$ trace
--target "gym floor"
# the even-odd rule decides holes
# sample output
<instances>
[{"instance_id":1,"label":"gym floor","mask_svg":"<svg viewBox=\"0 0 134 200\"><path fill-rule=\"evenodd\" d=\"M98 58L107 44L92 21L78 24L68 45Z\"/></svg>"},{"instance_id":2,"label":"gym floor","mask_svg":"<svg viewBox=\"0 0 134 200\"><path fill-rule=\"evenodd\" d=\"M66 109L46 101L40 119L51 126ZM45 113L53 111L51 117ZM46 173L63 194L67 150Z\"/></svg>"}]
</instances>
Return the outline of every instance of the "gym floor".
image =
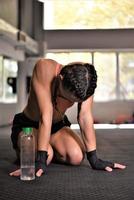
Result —
<instances>
[{"instance_id":1,"label":"gym floor","mask_svg":"<svg viewBox=\"0 0 134 200\"><path fill-rule=\"evenodd\" d=\"M130 200L134 199L134 154L133 156L134 148L134 129L96 129L97 144L98 154L100 158L109 160L128 165L125 170L114 170L113 172L109 173L105 171L100 171L92 170L86 159L84 161L80 166L73 166L56 164L52 164L48 167L47 174L43 175L41 178L37 178L33 181L27 182L22 181L18 178L9 176L9 173L17 167L12 163L15 159L15 153L12 147L10 139L10 131L11 127L6 127L0 128L0 200L8 200L6 199L16 200L20 199L21 200L60 200L58 199L67 200Z\"/></svg>"}]
</instances>

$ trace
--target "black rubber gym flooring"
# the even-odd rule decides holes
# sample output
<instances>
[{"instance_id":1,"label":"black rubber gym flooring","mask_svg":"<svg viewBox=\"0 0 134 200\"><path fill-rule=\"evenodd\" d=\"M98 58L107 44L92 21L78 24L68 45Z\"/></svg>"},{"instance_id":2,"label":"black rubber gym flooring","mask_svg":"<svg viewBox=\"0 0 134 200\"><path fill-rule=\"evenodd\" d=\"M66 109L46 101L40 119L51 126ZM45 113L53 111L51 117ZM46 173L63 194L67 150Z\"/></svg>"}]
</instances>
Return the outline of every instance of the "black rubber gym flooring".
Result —
<instances>
[{"instance_id":1,"label":"black rubber gym flooring","mask_svg":"<svg viewBox=\"0 0 134 200\"><path fill-rule=\"evenodd\" d=\"M55 164L51 164L48 169L47 174L42 176L41 178L37 178L33 181L27 182L20 181L20 179L15 177L11 177L7 174L15 168L13 162L15 158L15 154L11 147L10 136L10 127L5 128L0 128L0 200L42 200L106 200L134 200L134 130L122 130L118 129L112 130L96 130L97 141L98 151L99 157L113 161L117 161L126 164L127 168L124 170L115 170L111 173L103 171L96 171L91 169L86 159L84 161L81 166L71 166Z\"/></svg>"}]
</instances>

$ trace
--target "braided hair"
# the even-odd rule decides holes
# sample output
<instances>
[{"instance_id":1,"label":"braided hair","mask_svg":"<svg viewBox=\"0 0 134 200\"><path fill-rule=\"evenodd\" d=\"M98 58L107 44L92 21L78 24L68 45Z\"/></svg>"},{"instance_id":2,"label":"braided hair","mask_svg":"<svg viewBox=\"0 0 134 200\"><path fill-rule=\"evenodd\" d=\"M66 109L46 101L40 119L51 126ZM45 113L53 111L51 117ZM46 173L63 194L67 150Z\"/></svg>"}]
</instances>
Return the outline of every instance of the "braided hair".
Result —
<instances>
[{"instance_id":1,"label":"braided hair","mask_svg":"<svg viewBox=\"0 0 134 200\"><path fill-rule=\"evenodd\" d=\"M77 99L82 100L82 101L87 99L89 97L94 94L95 89L97 86L97 76L96 71L93 65L87 63L83 64L75 63L77 64L69 64L63 67L60 73L63 76L62 85L65 90L68 91L74 95Z\"/></svg>"}]
</instances>

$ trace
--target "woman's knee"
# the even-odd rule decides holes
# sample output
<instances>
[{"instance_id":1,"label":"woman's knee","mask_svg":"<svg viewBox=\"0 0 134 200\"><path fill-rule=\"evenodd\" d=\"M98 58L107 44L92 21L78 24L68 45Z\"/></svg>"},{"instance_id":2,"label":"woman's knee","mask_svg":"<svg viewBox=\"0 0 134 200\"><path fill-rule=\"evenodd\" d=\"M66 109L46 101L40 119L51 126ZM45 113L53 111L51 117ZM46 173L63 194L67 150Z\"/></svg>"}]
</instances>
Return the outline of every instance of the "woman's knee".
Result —
<instances>
[{"instance_id":1,"label":"woman's knee","mask_svg":"<svg viewBox=\"0 0 134 200\"><path fill-rule=\"evenodd\" d=\"M67 154L67 159L70 164L75 165L80 165L84 158L83 151L82 153L81 149L77 148L74 148L73 150L68 153Z\"/></svg>"}]
</instances>

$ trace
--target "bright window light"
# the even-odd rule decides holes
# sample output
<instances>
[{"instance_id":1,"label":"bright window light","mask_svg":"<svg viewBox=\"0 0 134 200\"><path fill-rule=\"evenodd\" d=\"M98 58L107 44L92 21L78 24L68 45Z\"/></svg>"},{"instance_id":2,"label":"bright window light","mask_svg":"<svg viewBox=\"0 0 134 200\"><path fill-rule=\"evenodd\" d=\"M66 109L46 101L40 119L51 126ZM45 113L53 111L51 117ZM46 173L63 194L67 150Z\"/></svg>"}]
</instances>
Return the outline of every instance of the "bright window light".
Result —
<instances>
[{"instance_id":1,"label":"bright window light","mask_svg":"<svg viewBox=\"0 0 134 200\"><path fill-rule=\"evenodd\" d=\"M134 124L94 124L94 128L97 129L134 129ZM72 124L71 127L71 129L79 130L80 129L79 124Z\"/></svg>"},{"instance_id":2,"label":"bright window light","mask_svg":"<svg viewBox=\"0 0 134 200\"><path fill-rule=\"evenodd\" d=\"M39 0L44 3L44 29L46 30L67 29L98 29L103 28L101 29L114 28L134 28L134 1L132 0L98 0L43 0Z\"/></svg>"}]
</instances>

